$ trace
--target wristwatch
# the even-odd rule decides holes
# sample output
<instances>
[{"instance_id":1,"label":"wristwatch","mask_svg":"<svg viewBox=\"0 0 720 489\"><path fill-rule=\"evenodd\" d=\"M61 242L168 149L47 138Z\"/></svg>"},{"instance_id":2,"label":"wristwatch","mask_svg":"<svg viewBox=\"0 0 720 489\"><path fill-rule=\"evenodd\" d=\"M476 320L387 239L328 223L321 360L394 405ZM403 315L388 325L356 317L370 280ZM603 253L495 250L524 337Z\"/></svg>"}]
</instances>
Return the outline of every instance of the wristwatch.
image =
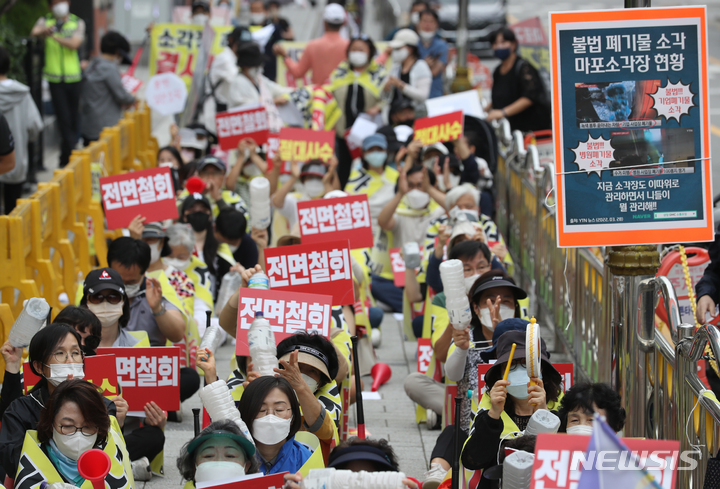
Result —
<instances>
[{"instance_id":1,"label":"wristwatch","mask_svg":"<svg viewBox=\"0 0 720 489\"><path fill-rule=\"evenodd\" d=\"M164 315L167 311L165 306L164 303L161 303L161 310L157 312L154 312L152 313L154 317L158 317Z\"/></svg>"}]
</instances>

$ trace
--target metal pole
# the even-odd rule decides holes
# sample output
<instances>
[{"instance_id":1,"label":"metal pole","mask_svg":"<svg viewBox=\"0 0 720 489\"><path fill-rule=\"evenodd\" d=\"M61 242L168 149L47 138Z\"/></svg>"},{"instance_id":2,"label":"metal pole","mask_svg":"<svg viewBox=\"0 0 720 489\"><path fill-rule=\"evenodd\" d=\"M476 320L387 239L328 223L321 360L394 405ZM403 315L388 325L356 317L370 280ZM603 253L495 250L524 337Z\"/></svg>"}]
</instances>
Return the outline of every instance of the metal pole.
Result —
<instances>
[{"instance_id":1,"label":"metal pole","mask_svg":"<svg viewBox=\"0 0 720 489\"><path fill-rule=\"evenodd\" d=\"M469 71L467 65L468 18L468 6L469 0L458 0L458 26L456 38L457 59L456 64L456 72L455 77L451 85L451 91L455 93L473 89L469 78Z\"/></svg>"},{"instance_id":2,"label":"metal pole","mask_svg":"<svg viewBox=\"0 0 720 489\"><path fill-rule=\"evenodd\" d=\"M464 399L459 390L455 398L455 407L454 442L455 444L453 453L451 489L459 489L460 485L460 461L463 443L461 432L460 417L461 419L462 404Z\"/></svg>"},{"instance_id":3,"label":"metal pole","mask_svg":"<svg viewBox=\"0 0 720 489\"><path fill-rule=\"evenodd\" d=\"M651 0L624 0L624 8L650 8L651 6Z\"/></svg>"}]
</instances>

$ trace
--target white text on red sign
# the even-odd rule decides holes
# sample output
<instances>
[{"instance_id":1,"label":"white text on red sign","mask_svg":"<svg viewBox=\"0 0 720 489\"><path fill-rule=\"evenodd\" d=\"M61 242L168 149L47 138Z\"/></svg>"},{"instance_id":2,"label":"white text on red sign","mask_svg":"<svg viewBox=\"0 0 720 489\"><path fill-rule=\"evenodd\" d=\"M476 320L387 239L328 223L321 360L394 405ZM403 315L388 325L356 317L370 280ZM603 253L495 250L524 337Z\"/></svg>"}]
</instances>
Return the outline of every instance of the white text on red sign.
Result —
<instances>
[{"instance_id":1,"label":"white text on red sign","mask_svg":"<svg viewBox=\"0 0 720 489\"><path fill-rule=\"evenodd\" d=\"M329 305L315 302L247 297L240 297L240 328L249 330L256 312L262 311L265 319L269 321L274 333L281 333L294 334L298 332L312 332L316 331L323 336L327 337L329 333L329 327L332 311Z\"/></svg>"},{"instance_id":2,"label":"white text on red sign","mask_svg":"<svg viewBox=\"0 0 720 489\"><path fill-rule=\"evenodd\" d=\"M270 288L321 283L339 280L352 279L348 248L336 249L328 251L317 251L267 257L268 273Z\"/></svg>"},{"instance_id":3,"label":"white text on red sign","mask_svg":"<svg viewBox=\"0 0 720 489\"><path fill-rule=\"evenodd\" d=\"M217 118L217 125L218 137L227 137L238 136L268 130L268 125L267 112L264 110L251 111L236 113L232 113L225 116Z\"/></svg>"},{"instance_id":4,"label":"white text on red sign","mask_svg":"<svg viewBox=\"0 0 720 489\"><path fill-rule=\"evenodd\" d=\"M174 356L148 357L149 356L131 357L118 357L116 359L118 382L122 387L159 387L178 386L178 357Z\"/></svg>"},{"instance_id":5,"label":"white text on red sign","mask_svg":"<svg viewBox=\"0 0 720 489\"><path fill-rule=\"evenodd\" d=\"M116 182L104 183L101 187L103 198L103 202L106 210L111 210L126 207L131 207L143 204L149 204L159 202L165 200L175 200L174 189L171 178L169 173L161 173L153 176L133 178Z\"/></svg>"},{"instance_id":6,"label":"white text on red sign","mask_svg":"<svg viewBox=\"0 0 720 489\"><path fill-rule=\"evenodd\" d=\"M302 235L306 235L328 233L339 231L344 231L361 228L371 227L368 201L357 201L350 203L339 203L307 208L299 208L298 210L302 231Z\"/></svg>"}]
</instances>

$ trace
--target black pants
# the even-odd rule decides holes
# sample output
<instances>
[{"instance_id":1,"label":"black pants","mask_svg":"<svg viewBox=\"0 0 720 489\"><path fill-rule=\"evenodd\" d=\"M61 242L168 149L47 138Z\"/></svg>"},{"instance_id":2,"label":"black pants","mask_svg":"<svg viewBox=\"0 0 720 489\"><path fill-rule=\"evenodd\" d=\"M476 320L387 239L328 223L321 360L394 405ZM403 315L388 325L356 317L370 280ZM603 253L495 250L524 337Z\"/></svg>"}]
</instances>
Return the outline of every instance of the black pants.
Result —
<instances>
[{"instance_id":1,"label":"black pants","mask_svg":"<svg viewBox=\"0 0 720 489\"><path fill-rule=\"evenodd\" d=\"M448 462L452 467L455 451L455 425L451 425L443 429L443 430L438 438L431 454L431 460L437 458L441 458ZM468 433L464 430L461 429L461 435L462 439L460 443L461 448L468 437Z\"/></svg>"},{"instance_id":2,"label":"black pants","mask_svg":"<svg viewBox=\"0 0 720 489\"><path fill-rule=\"evenodd\" d=\"M130 434L124 435L127 449L131 461L135 461L143 457L147 457L150 462L163 450L165 438L164 433L158 426L143 426L134 430Z\"/></svg>"},{"instance_id":3,"label":"black pants","mask_svg":"<svg viewBox=\"0 0 720 489\"><path fill-rule=\"evenodd\" d=\"M196 370L189 367L180 368L180 397L182 402L191 397L194 393L198 391L200 386L200 377Z\"/></svg>"},{"instance_id":4,"label":"black pants","mask_svg":"<svg viewBox=\"0 0 720 489\"><path fill-rule=\"evenodd\" d=\"M338 160L337 172L340 182L340 190L343 190L349 178L352 164L352 157L349 149L344 139L340 137L336 136L335 149L335 154Z\"/></svg>"},{"instance_id":5,"label":"black pants","mask_svg":"<svg viewBox=\"0 0 720 489\"><path fill-rule=\"evenodd\" d=\"M15 184L4 183L2 185L4 210L4 214L7 215L15 208L17 199L22 198L23 183L19 183Z\"/></svg>"},{"instance_id":6,"label":"black pants","mask_svg":"<svg viewBox=\"0 0 720 489\"><path fill-rule=\"evenodd\" d=\"M61 168L67 166L72 151L74 150L78 140L79 126L79 108L81 83L62 83L49 83L51 97L61 137L61 150L59 164Z\"/></svg>"}]
</instances>

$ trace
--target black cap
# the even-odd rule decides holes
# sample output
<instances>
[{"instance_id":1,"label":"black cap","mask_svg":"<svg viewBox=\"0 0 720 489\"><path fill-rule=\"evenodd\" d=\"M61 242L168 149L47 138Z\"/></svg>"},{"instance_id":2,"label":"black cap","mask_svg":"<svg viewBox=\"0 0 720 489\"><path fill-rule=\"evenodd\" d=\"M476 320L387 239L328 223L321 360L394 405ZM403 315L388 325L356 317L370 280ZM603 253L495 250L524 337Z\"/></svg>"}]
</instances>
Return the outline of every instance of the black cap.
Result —
<instances>
[{"instance_id":1,"label":"black cap","mask_svg":"<svg viewBox=\"0 0 720 489\"><path fill-rule=\"evenodd\" d=\"M512 348L513 342L517 345L513 356L513 360L522 359L526 359L526 331L520 331L514 330L503 333L498 339L496 346L497 361L488 371L485 376L488 376L490 372L497 368L504 368L504 364L508 361ZM550 368L554 368L550 362L549 357L544 339L540 338L541 363L545 362Z\"/></svg>"},{"instance_id":2,"label":"black cap","mask_svg":"<svg viewBox=\"0 0 720 489\"><path fill-rule=\"evenodd\" d=\"M487 361L494 358L498 340L501 335L509 331L526 331L527 327L530 322L521 318L512 318L503 320L497 325L493 331L492 340L492 347L481 352L481 357Z\"/></svg>"},{"instance_id":3,"label":"black cap","mask_svg":"<svg viewBox=\"0 0 720 489\"><path fill-rule=\"evenodd\" d=\"M475 288L472 293L473 302L477 296L484 291L492 288L501 287L508 287L511 289L516 300L526 299L527 293L521 288L516 285L513 279L505 275L495 275L488 272L479 278L475 285Z\"/></svg>"},{"instance_id":4,"label":"black cap","mask_svg":"<svg viewBox=\"0 0 720 489\"><path fill-rule=\"evenodd\" d=\"M216 167L226 173L226 167L225 162L221 159L215 156L211 155L206 155L199 160L197 165L197 169L198 173L202 171L205 167L210 165Z\"/></svg>"},{"instance_id":5,"label":"black cap","mask_svg":"<svg viewBox=\"0 0 720 489\"><path fill-rule=\"evenodd\" d=\"M227 36L227 40L228 44L235 42L252 42L252 35L248 28L242 26L238 26L233 29Z\"/></svg>"},{"instance_id":6,"label":"black cap","mask_svg":"<svg viewBox=\"0 0 720 489\"><path fill-rule=\"evenodd\" d=\"M157 222L152 223L144 224L144 228L141 236L143 239L148 238L164 238L167 236L163 228L161 223Z\"/></svg>"},{"instance_id":7,"label":"black cap","mask_svg":"<svg viewBox=\"0 0 720 489\"><path fill-rule=\"evenodd\" d=\"M194 0L192 3L192 10L193 10L198 7L201 7L205 9L209 12L210 10L210 3L206 0Z\"/></svg>"},{"instance_id":8,"label":"black cap","mask_svg":"<svg viewBox=\"0 0 720 489\"><path fill-rule=\"evenodd\" d=\"M237 65L240 67L257 67L263 65L265 62L264 56L259 47L255 42L245 42L240 45L237 50Z\"/></svg>"},{"instance_id":9,"label":"black cap","mask_svg":"<svg viewBox=\"0 0 720 489\"><path fill-rule=\"evenodd\" d=\"M109 289L114 290L122 294L125 294L124 282L118 272L110 268L102 268L100 269L92 270L86 277L83 286L83 295L86 296L94 294L103 290Z\"/></svg>"},{"instance_id":10,"label":"black cap","mask_svg":"<svg viewBox=\"0 0 720 489\"><path fill-rule=\"evenodd\" d=\"M187 210L191 208L195 203L201 203L207 207L207 209L212 211L212 207L209 201L206 197L201 194L197 193L193 193L184 198L182 203L180 213L181 218Z\"/></svg>"},{"instance_id":11,"label":"black cap","mask_svg":"<svg viewBox=\"0 0 720 489\"><path fill-rule=\"evenodd\" d=\"M414 108L413 102L411 99L404 97L395 97L391 103L389 111L389 114L393 114L402 110L409 108Z\"/></svg>"},{"instance_id":12,"label":"black cap","mask_svg":"<svg viewBox=\"0 0 720 489\"><path fill-rule=\"evenodd\" d=\"M372 446L364 445L353 445L334 449L330 456L328 467L332 468L336 468L353 461L368 461L379 466L378 471L385 471L396 472L398 469L390 461L386 454L380 449Z\"/></svg>"}]
</instances>

